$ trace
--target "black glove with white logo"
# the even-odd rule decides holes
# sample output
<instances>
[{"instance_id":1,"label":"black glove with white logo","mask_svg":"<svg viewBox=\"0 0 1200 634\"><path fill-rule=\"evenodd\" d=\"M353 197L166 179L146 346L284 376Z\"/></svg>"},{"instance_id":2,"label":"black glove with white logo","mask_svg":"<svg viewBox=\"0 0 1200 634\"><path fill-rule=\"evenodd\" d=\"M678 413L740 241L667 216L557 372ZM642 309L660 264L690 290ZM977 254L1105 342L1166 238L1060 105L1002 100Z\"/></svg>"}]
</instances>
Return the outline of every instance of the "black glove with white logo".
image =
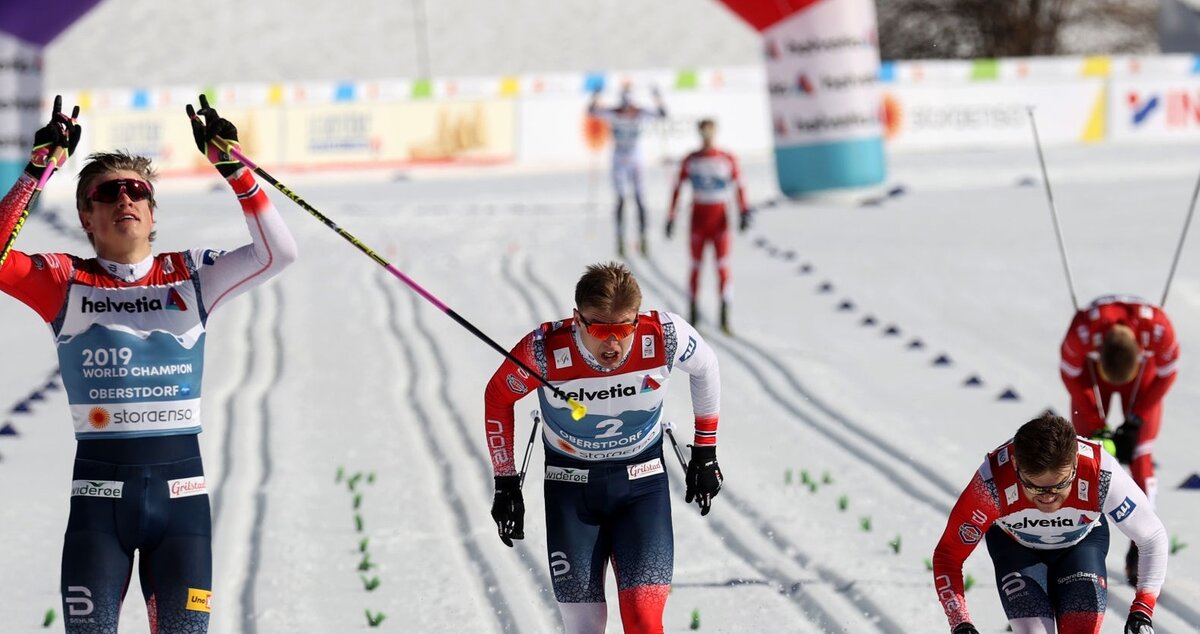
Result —
<instances>
[{"instance_id":1,"label":"black glove with white logo","mask_svg":"<svg viewBox=\"0 0 1200 634\"><path fill-rule=\"evenodd\" d=\"M976 627L971 622L965 622L959 624L952 630L953 634L980 634Z\"/></svg>"},{"instance_id":2,"label":"black glove with white logo","mask_svg":"<svg viewBox=\"0 0 1200 634\"><path fill-rule=\"evenodd\" d=\"M491 514L497 526L499 537L506 546L512 547L514 539L520 540L524 538L524 505L520 482L520 476L516 475L495 477L495 491Z\"/></svg>"},{"instance_id":3,"label":"black glove with white logo","mask_svg":"<svg viewBox=\"0 0 1200 634\"><path fill-rule=\"evenodd\" d=\"M1150 617L1139 611L1135 611L1130 613L1125 625L1124 634L1154 634L1154 629Z\"/></svg>"},{"instance_id":4,"label":"black glove with white logo","mask_svg":"<svg viewBox=\"0 0 1200 634\"><path fill-rule=\"evenodd\" d=\"M204 154L223 177L228 178L236 173L242 166L241 162L232 156L229 151L232 147L240 150L237 128L229 121L221 117L209 103L206 96L199 95L200 110L196 111L190 103L185 106L190 120L195 142L200 152Z\"/></svg>"},{"instance_id":5,"label":"black glove with white logo","mask_svg":"<svg viewBox=\"0 0 1200 634\"><path fill-rule=\"evenodd\" d=\"M1116 449L1116 456L1120 464L1128 464L1132 462L1134 450L1138 442L1143 421L1140 416L1132 415L1112 433L1112 439Z\"/></svg>"},{"instance_id":6,"label":"black glove with white logo","mask_svg":"<svg viewBox=\"0 0 1200 634\"><path fill-rule=\"evenodd\" d=\"M685 502L690 504L695 499L700 507L702 516L707 515L711 507L711 501L720 491L723 479L716 457L716 446L692 446L688 445L691 449L691 458L687 468Z\"/></svg>"}]
</instances>

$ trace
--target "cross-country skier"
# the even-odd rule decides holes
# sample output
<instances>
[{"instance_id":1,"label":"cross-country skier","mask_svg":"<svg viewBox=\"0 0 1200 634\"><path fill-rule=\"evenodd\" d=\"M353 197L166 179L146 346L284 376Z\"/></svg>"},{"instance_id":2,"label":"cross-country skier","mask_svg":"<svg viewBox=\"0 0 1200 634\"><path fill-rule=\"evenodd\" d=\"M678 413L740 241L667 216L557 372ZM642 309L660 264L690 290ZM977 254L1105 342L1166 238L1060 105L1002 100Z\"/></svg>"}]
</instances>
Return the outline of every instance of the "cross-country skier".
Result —
<instances>
[{"instance_id":1,"label":"cross-country skier","mask_svg":"<svg viewBox=\"0 0 1200 634\"><path fill-rule=\"evenodd\" d=\"M1134 480L1153 504L1156 494L1152 449L1160 428L1163 397L1176 379L1179 351L1172 324L1162 309L1136 297L1124 296L1103 296L1076 313L1062 342L1060 372L1071 399L1071 417L1077 433L1081 436L1111 438L1118 461L1129 466ZM1113 432L1107 428L1106 419L1114 394L1120 394L1124 420ZM1126 576L1131 586L1137 583L1138 553L1137 544L1131 544L1126 557Z\"/></svg>"},{"instance_id":2,"label":"cross-country skier","mask_svg":"<svg viewBox=\"0 0 1200 634\"><path fill-rule=\"evenodd\" d=\"M1015 634L1099 633L1107 602L1106 557L1109 546L1110 525L1114 525L1140 546L1139 579L1124 630L1125 634L1153 634L1152 615L1167 567L1167 532L1142 491L1099 442L1077 436L1068 420L1048 413L1021 426L1012 439L990 452L953 508L932 560L934 581L938 596L954 634L978 634L965 605L962 564L980 541L986 541L1004 611Z\"/></svg>"},{"instance_id":3,"label":"cross-country skier","mask_svg":"<svg viewBox=\"0 0 1200 634\"><path fill-rule=\"evenodd\" d=\"M690 226L691 271L689 281L690 323L698 324L697 304L698 282L705 248L710 242L715 250L720 300L719 323L724 332L730 335L729 308L732 291L729 262L730 239L726 204L734 190L739 210L739 231L743 232L749 227L751 215L746 202L737 164L733 155L714 146L715 121L703 118L697 126L702 142L701 148L690 154L682 161L678 178L673 191L666 227L666 238L671 238L674 230L679 193L685 181L692 184L692 212Z\"/></svg>"},{"instance_id":4,"label":"cross-country skier","mask_svg":"<svg viewBox=\"0 0 1200 634\"><path fill-rule=\"evenodd\" d=\"M95 250L95 258L59 253L27 254L13 250L0 268L0 289L29 306L43 318L53 334L77 440L69 513L62 556L61 588L67 633L117 633L118 617L132 570L134 551L139 553L139 574L152 632L206 633L211 609L211 516L197 436L201 429L200 399L206 322L212 311L276 274L296 258L296 245L275 208L247 170L213 143L216 136L237 144L237 129L201 99L202 110L190 114L196 143L230 185L239 202L252 242L232 251L200 249L151 255L157 206L153 168L148 158L117 152L92 154L79 174L76 199L80 222ZM57 102L51 122L35 134L35 147L25 172L0 204L0 240L6 240L52 155L64 160L79 141L80 127L60 113Z\"/></svg>"},{"instance_id":5,"label":"cross-country skier","mask_svg":"<svg viewBox=\"0 0 1200 634\"><path fill-rule=\"evenodd\" d=\"M612 181L616 197L615 218L618 255L624 256L624 206L626 196L632 196L638 212L640 248L643 255L648 254L648 244L646 240L646 211L643 203L640 160L638 142L644 123L652 119L666 119L667 113L657 88L652 90L655 103L655 109L645 109L633 103L631 87L625 84L622 89L617 107L603 107L599 105L600 90L594 92L588 108L589 115L603 120L611 126L614 147L612 161Z\"/></svg>"},{"instance_id":6,"label":"cross-country skier","mask_svg":"<svg viewBox=\"0 0 1200 634\"><path fill-rule=\"evenodd\" d=\"M574 317L541 325L515 345L511 353L589 409L583 420L573 420L569 406L510 361L505 361L489 381L485 394L486 436L495 474L495 495L491 512L505 545L524 537L524 505L514 457L514 404L536 388L544 419L545 472L544 485L548 553L554 591L567 634L604 633L607 614L604 589L607 562L612 562L617 581L622 622L626 633L660 633L673 570L673 540L668 485L663 458L662 406L671 371L677 367L689 375L695 422L694 444L686 477L686 502L698 501L703 516L723 484L715 455L719 402L719 373L716 355L691 325L672 313L640 310L641 294L636 279L622 264L590 265L576 285Z\"/></svg>"}]
</instances>

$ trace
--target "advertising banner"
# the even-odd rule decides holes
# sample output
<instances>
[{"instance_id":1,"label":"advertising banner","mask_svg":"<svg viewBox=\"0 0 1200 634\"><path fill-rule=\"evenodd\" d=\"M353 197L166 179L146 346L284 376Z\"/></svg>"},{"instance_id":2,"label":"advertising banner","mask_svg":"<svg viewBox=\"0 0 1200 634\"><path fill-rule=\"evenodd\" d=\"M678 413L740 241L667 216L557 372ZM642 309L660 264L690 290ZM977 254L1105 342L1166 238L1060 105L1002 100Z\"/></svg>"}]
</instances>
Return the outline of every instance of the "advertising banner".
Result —
<instances>
[{"instance_id":1,"label":"advertising banner","mask_svg":"<svg viewBox=\"0 0 1200 634\"><path fill-rule=\"evenodd\" d=\"M1184 141L1193 142L1200 140L1200 75L1166 79L1114 78L1109 85L1112 106L1109 118L1111 138L1115 141L1156 142Z\"/></svg>"}]
</instances>

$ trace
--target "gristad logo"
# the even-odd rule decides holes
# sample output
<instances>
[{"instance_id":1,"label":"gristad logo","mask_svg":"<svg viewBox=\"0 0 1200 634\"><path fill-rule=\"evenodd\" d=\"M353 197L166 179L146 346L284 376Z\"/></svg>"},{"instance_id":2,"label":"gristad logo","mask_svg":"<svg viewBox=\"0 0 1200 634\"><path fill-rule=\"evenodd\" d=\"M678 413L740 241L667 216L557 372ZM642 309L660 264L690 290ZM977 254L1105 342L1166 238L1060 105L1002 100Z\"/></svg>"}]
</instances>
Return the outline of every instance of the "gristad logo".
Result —
<instances>
[{"instance_id":1,"label":"gristad logo","mask_svg":"<svg viewBox=\"0 0 1200 634\"><path fill-rule=\"evenodd\" d=\"M171 499L205 494L207 490L205 480L203 476L198 476L194 477L172 480L168 480L169 496Z\"/></svg>"}]
</instances>

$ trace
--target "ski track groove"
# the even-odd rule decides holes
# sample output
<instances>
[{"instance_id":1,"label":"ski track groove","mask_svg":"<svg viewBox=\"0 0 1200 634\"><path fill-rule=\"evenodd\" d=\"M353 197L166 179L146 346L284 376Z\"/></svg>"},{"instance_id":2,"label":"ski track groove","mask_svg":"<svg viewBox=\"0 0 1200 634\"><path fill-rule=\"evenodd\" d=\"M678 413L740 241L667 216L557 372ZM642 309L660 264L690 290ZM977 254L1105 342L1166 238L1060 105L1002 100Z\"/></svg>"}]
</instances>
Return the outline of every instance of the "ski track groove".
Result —
<instances>
[{"instance_id":1,"label":"ski track groove","mask_svg":"<svg viewBox=\"0 0 1200 634\"><path fill-rule=\"evenodd\" d=\"M382 274L376 274L375 279L376 283L386 300L388 308L388 326L401 350L408 369L408 382L406 393L411 408L417 419L417 425L441 476L441 482L444 498L454 515L468 560L476 566L479 574L480 590L491 607L501 631L508 632L519 631L513 612L501 592L491 590L501 588L495 571L484 556L478 543L470 528L471 524L464 503L455 490L453 467L431 427L433 420L422 404L418 388L419 364L413 352L414 341L407 336L399 323L400 309L392 288ZM445 385L445 377L440 375L439 380Z\"/></svg>"},{"instance_id":2,"label":"ski track groove","mask_svg":"<svg viewBox=\"0 0 1200 634\"><path fill-rule=\"evenodd\" d=\"M776 370L796 393L824 414L867 442L886 447L886 440L853 421L803 386L793 373L773 355L748 340L738 338L730 340L746 347ZM1157 604L1190 625L1200 627L1200 612L1167 591L1165 587L1159 595ZM925 464L908 457L903 463L912 470L928 479L930 483L953 499L957 499L960 491ZM931 497L920 495L910 487L902 487L904 494L926 504L943 515L948 515L953 506L935 500ZM842 439L834 437L826 427L799 413L793 405L776 397L781 404L839 445L851 449ZM758 378L763 378L762 373L731 345L715 337L706 340L717 343L732 354ZM663 280L665 285L681 296L686 296L685 290L673 283L653 259L648 259L648 268L657 276ZM1127 615L1109 600L1108 609L1115 617L1122 619ZM1125 588L1116 588L1116 594L1125 595ZM874 467L881 468L877 460L868 460ZM774 396L774 390L765 384L760 384ZM895 479L894 474L889 467L885 473ZM1108 592L1113 593L1115 589L1110 586ZM854 452L862 458L861 452ZM661 291L654 283L650 284Z\"/></svg>"},{"instance_id":3,"label":"ski track groove","mask_svg":"<svg viewBox=\"0 0 1200 634\"><path fill-rule=\"evenodd\" d=\"M285 314L281 286L277 282L271 286L275 309L271 340L273 348L270 352L272 364L270 380L259 403L260 453L262 471L255 494L253 527L250 539L250 554L241 599L243 609L242 628L246 634L257 634L256 587L262 557L263 527L266 514L267 488L272 472L270 433L270 396L278 385L282 375L284 348L284 342L282 321Z\"/></svg>"},{"instance_id":4,"label":"ski track groove","mask_svg":"<svg viewBox=\"0 0 1200 634\"><path fill-rule=\"evenodd\" d=\"M437 365L439 380L439 396L443 406L453 421L455 430L465 453L471 457L481 480L487 485L495 484L490 459L485 459L478 449L483 436L473 438L467 422L456 405L449 391L450 381L449 367L442 353L440 346L429 345ZM551 622L559 621L557 603L550 599L550 594L544 590L549 587L549 578L536 572L541 566L531 547L524 540L514 540L514 548L529 573L537 595L546 611ZM435 341L434 333L430 332L424 323L422 312L426 307L415 294L410 294L413 305L415 329L427 341ZM506 264L512 259L506 255L505 263L502 267L506 282L512 280Z\"/></svg>"},{"instance_id":5,"label":"ski track groove","mask_svg":"<svg viewBox=\"0 0 1200 634\"><path fill-rule=\"evenodd\" d=\"M236 388L231 390L225 400L225 429L223 430L221 451L222 461L218 482L212 496L212 531L215 540L225 499L224 491L232 470L233 458L232 454L234 429L236 428L236 404L238 391ZM250 379L251 369L255 361L255 347L250 343L253 339L253 321L252 316L258 314L260 301L258 293L253 291L247 294L250 301L244 339L246 350L241 376L233 385L245 385Z\"/></svg>"},{"instance_id":6,"label":"ski track groove","mask_svg":"<svg viewBox=\"0 0 1200 634\"><path fill-rule=\"evenodd\" d=\"M791 601L808 621L828 632L838 621L819 600L805 592L802 583L793 581L787 574L774 568L768 568L759 555L739 537L737 533L724 523L714 517L704 523L720 540L725 547L764 578L766 584L773 586L782 595ZM533 282L533 286L543 294L547 303L557 305L554 295L549 288L535 273L530 260L526 262L526 274ZM762 530L763 523L756 521L764 538L774 544L774 531ZM676 476L671 476L672 471L668 469L668 475L676 484L676 490L683 486ZM898 628L893 630L886 630L892 634L902 634L902 630ZM669 459L664 448L664 461ZM802 567L808 568L805 562L801 562ZM726 499L730 498L726 489ZM783 546L775 545L783 551ZM754 517L759 518L755 512Z\"/></svg>"}]
</instances>

